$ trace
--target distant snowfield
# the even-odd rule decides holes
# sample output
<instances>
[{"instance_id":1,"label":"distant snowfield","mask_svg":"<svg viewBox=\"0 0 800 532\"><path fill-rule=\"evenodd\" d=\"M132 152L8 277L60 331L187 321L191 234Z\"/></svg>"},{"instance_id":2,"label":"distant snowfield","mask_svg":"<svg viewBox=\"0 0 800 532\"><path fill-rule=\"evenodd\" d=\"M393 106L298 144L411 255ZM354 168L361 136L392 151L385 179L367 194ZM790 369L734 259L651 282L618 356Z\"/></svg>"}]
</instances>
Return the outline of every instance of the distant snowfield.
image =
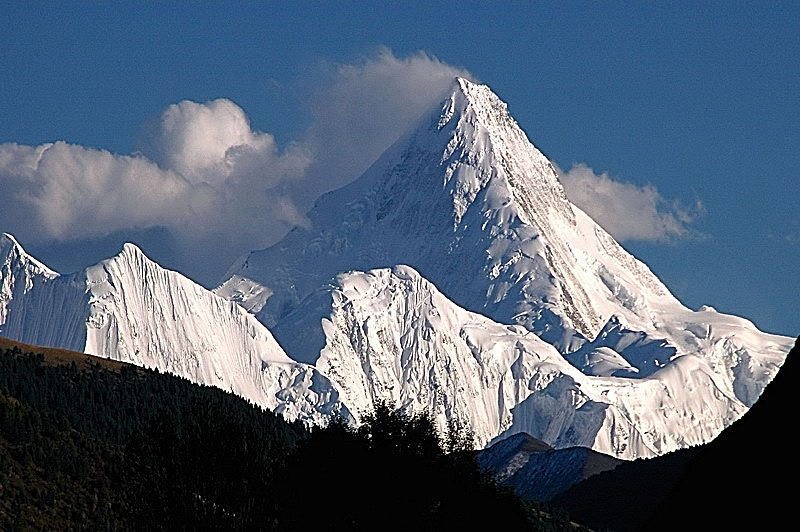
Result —
<instances>
[{"instance_id":1,"label":"distant snowfield","mask_svg":"<svg viewBox=\"0 0 800 532\"><path fill-rule=\"evenodd\" d=\"M429 410L442 428L450 421L473 430L480 446L523 431L556 447L585 446L626 459L655 455L710 440L749 408L782 364L792 339L759 332L749 321L705 308L695 313L678 302L656 276L566 198L551 164L528 140L501 102L487 87L457 79L451 95L390 149L358 181L322 197L309 214L313 228L293 230L283 241L241 259L213 294L177 273L163 269L130 244L119 255L76 274L61 276L28 255L10 235L0 236L0 335L30 343L67 348L156 368L231 391L293 419L322 422L337 414L356 421L380 398L414 411Z\"/></svg>"}]
</instances>

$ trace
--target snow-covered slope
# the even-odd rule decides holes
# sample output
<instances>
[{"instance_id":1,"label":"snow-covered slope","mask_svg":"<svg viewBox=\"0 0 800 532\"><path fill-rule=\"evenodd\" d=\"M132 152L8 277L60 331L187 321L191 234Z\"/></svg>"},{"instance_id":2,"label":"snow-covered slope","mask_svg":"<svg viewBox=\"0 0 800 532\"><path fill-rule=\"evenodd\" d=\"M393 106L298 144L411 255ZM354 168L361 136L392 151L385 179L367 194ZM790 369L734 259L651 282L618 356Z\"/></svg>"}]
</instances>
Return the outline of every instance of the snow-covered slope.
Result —
<instances>
[{"instance_id":1,"label":"snow-covered slope","mask_svg":"<svg viewBox=\"0 0 800 532\"><path fill-rule=\"evenodd\" d=\"M13 309L16 305L15 294L25 294L29 292L37 285L45 283L59 275L52 271L39 261L28 255L12 235L3 232L0 236L0 324L5 324L10 313L18 313Z\"/></svg>"},{"instance_id":2,"label":"snow-covered slope","mask_svg":"<svg viewBox=\"0 0 800 532\"><path fill-rule=\"evenodd\" d=\"M393 145L359 180L322 197L310 213L313 229L297 228L271 248L250 253L232 267L228 279L215 292L240 303L268 325L280 325L305 297L340 272L409 264L460 306L504 324L520 324L557 348L586 373L646 378L683 355L699 355L721 378L722 389L749 407L781 364L792 343L789 338L762 333L746 320L707 309L697 313L684 307L646 266L624 250L613 238L566 198L552 164L530 142L507 111L506 105L487 87L458 78L444 103L421 120L417 128Z\"/></svg>"},{"instance_id":3,"label":"snow-covered slope","mask_svg":"<svg viewBox=\"0 0 800 532\"><path fill-rule=\"evenodd\" d=\"M644 379L588 377L566 361L555 348L519 325L503 325L457 306L409 266L345 274L311 294L275 328L275 335L294 359L289 359L268 330L241 307L152 262L136 247L127 243L120 254L80 272L62 277L31 258L11 237L3 237L4 322L0 323L0 335L35 344L68 348L156 368L231 391L292 418L322 422L336 411L357 418L380 398L416 411L429 410L443 429L450 422L472 429L479 445L524 431L557 447L584 446L625 458L648 456L709 440L746 409L726 388L726 380L713 373L704 360L688 354Z\"/></svg>"},{"instance_id":4,"label":"snow-covered slope","mask_svg":"<svg viewBox=\"0 0 800 532\"><path fill-rule=\"evenodd\" d=\"M212 385L231 391L260 405L281 412L290 419L299 418L318 421L343 408L329 381L314 368L289 359L262 324L236 304L217 296L175 272L166 270L146 257L136 246L127 243L118 255L75 274L60 276L28 255L11 236L5 235L0 243L0 259L3 259L0 335L33 344L66 348L171 372L199 383Z\"/></svg>"},{"instance_id":5,"label":"snow-covered slope","mask_svg":"<svg viewBox=\"0 0 800 532\"><path fill-rule=\"evenodd\" d=\"M408 265L391 268L341 274L333 282L310 295L272 330L279 343L296 358L313 364L330 379L354 415L369 410L377 399L414 411L428 410L443 429L449 421L472 430L479 446L523 431L556 447L583 446L624 458L650 456L710 440L747 409L729 390L725 379L715 374L702 358L686 354L644 379L589 377L568 363L556 349L519 325L503 325L457 306Z\"/></svg>"}]
</instances>

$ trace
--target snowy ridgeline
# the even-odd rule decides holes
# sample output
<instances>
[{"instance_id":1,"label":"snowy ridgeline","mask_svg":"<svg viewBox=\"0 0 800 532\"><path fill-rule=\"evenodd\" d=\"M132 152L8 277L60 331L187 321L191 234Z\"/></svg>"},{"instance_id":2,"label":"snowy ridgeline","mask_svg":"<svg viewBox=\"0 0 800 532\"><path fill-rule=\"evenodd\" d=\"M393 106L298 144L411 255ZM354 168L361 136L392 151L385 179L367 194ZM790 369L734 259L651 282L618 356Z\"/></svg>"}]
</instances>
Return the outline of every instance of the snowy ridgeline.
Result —
<instances>
[{"instance_id":1,"label":"snowy ridgeline","mask_svg":"<svg viewBox=\"0 0 800 532\"><path fill-rule=\"evenodd\" d=\"M254 252L232 267L227 280L213 294L181 275L161 268L130 244L119 255L73 275L59 275L25 253L11 236L0 236L0 334L31 343L63 347L158 368L231 391L293 419L322 422L334 413L357 420L379 398L416 410L428 409L443 428L449 420L473 430L480 445L523 431L556 447L583 446L624 458L655 455L710 440L751 406L780 366L792 343L788 338L761 333L747 320L706 309L696 313L681 305L647 267L623 250L610 236L567 200L551 164L530 142L489 88L458 79L443 103L391 148L357 181L320 199L310 214L314 229L296 229L271 248Z\"/></svg>"}]
</instances>

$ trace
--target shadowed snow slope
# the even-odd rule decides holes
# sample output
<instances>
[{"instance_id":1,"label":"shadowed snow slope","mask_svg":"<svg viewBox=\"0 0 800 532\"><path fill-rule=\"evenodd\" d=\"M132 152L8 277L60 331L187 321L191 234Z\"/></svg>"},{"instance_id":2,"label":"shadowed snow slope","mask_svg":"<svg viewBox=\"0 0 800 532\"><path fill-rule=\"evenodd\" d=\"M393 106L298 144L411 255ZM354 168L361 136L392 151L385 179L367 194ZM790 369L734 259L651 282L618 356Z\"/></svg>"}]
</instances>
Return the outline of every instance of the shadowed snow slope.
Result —
<instances>
[{"instance_id":1,"label":"shadowed snow slope","mask_svg":"<svg viewBox=\"0 0 800 532\"><path fill-rule=\"evenodd\" d=\"M164 269L149 259L134 245L126 244L120 254L75 274L60 276L29 256L14 239L5 234L0 242L2 269L0 309L0 335L32 344L65 348L171 372L199 383L212 385L231 391L260 405L283 413L289 418L319 420L342 407L328 380L312 367L298 363L286 356L267 329L239 306L215 295L177 273Z\"/></svg>"},{"instance_id":2,"label":"shadowed snow slope","mask_svg":"<svg viewBox=\"0 0 800 532\"><path fill-rule=\"evenodd\" d=\"M596 474L613 469L623 461L587 448L578 447L556 450L525 433L520 433L494 444L479 452L476 457L480 467L492 473L499 482L512 487L521 496L541 501L548 501L577 483Z\"/></svg>"}]
</instances>

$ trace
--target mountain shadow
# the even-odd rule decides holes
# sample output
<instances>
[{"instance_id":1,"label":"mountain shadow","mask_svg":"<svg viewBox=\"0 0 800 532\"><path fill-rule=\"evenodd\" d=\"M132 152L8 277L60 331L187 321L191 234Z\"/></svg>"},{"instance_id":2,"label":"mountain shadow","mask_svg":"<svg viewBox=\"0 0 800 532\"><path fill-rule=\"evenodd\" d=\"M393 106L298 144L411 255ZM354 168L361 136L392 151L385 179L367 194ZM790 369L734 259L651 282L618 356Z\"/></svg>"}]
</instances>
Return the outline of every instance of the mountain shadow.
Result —
<instances>
[{"instance_id":1,"label":"mountain shadow","mask_svg":"<svg viewBox=\"0 0 800 532\"><path fill-rule=\"evenodd\" d=\"M476 458L480 466L494 475L496 479L504 485L512 487L517 494L524 498L547 502L577 483L591 476L614 468L625 461L587 448L575 447L556 449L526 433L519 433L478 452Z\"/></svg>"}]
</instances>

